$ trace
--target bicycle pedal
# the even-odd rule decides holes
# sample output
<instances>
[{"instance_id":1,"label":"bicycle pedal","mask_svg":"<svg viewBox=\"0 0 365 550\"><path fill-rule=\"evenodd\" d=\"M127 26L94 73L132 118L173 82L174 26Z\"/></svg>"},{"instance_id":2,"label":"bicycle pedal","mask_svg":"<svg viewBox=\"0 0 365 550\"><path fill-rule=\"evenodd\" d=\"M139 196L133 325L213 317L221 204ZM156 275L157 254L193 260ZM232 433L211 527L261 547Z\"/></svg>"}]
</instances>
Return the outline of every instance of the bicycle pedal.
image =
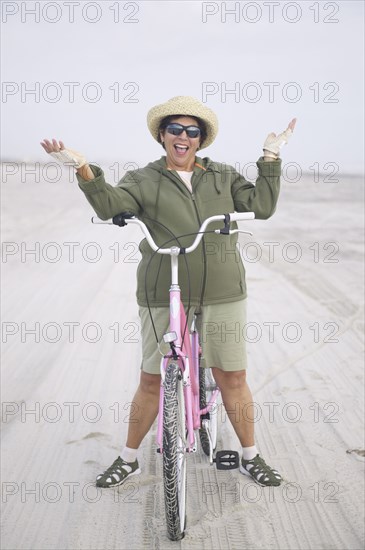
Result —
<instances>
[{"instance_id":1,"label":"bicycle pedal","mask_svg":"<svg viewBox=\"0 0 365 550\"><path fill-rule=\"evenodd\" d=\"M216 452L216 456L213 460L218 470L226 470L235 469L239 467L239 453L236 451L224 450Z\"/></svg>"}]
</instances>

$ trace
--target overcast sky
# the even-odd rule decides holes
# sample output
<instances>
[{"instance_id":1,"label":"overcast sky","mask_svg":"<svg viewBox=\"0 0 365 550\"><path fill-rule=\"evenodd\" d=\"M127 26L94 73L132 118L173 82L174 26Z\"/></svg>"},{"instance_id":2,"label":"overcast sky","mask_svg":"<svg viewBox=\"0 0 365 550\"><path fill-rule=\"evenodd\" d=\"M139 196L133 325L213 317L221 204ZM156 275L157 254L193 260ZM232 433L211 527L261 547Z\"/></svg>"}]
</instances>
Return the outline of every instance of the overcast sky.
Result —
<instances>
[{"instance_id":1,"label":"overcast sky","mask_svg":"<svg viewBox=\"0 0 365 550\"><path fill-rule=\"evenodd\" d=\"M363 172L363 98L363 11L363 1L335 2L200 2L196 1L134 2L2 2L2 160L49 161L38 142L46 137L63 139L66 145L84 153L89 160L101 163L132 162L143 165L164 153L148 133L146 115L149 108L176 95L193 95L217 112L221 129L214 144L202 152L203 156L240 167L257 160L267 133L282 131L294 115L298 118L296 131L289 145L281 151L285 163L298 163L304 172L314 170L314 165L329 175L334 167L345 173Z\"/></svg>"}]
</instances>

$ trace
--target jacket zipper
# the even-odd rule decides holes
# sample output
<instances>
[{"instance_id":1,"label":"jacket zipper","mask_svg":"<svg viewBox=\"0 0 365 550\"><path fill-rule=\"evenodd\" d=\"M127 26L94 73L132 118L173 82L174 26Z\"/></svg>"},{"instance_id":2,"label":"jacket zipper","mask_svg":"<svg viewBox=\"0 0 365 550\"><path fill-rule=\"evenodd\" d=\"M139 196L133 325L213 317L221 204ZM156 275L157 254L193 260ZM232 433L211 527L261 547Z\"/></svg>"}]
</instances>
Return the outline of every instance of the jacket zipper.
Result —
<instances>
[{"instance_id":1,"label":"jacket zipper","mask_svg":"<svg viewBox=\"0 0 365 550\"><path fill-rule=\"evenodd\" d=\"M202 244L203 264L203 281L202 283L200 299L199 308L200 309L203 303L205 294L207 274L206 266L207 262L206 253L205 240L203 235L201 243ZM191 196L194 206L198 220L199 226L200 227L202 223L200 218L198 209L195 200L195 195L192 191ZM197 189L197 185L199 184L201 178L201 176L195 186L195 190Z\"/></svg>"},{"instance_id":2,"label":"jacket zipper","mask_svg":"<svg viewBox=\"0 0 365 550\"><path fill-rule=\"evenodd\" d=\"M206 262L207 262L205 246L205 240L203 235L201 243L202 244L203 264L203 280L201 290L201 294L199 307L201 307L203 302L205 293L207 276L206 269ZM196 204L194 191L190 193L186 187L183 192L186 194L188 193L192 200L194 205L194 207L200 228L202 224L199 214L199 212ZM174 180L180 184L184 185L180 180L180 178L174 174L169 173L169 177L173 176ZM198 181L195 186L195 190L198 185L203 174L201 174ZM178 187L182 190L179 184Z\"/></svg>"}]
</instances>

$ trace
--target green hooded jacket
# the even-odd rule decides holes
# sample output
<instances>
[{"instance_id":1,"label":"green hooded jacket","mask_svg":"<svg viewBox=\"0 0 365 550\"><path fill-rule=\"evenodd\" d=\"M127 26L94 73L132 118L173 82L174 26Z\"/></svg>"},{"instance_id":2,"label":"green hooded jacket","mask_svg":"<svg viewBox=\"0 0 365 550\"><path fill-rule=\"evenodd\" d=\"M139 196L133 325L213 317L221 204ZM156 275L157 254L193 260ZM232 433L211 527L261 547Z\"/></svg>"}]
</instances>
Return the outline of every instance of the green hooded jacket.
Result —
<instances>
[{"instance_id":1,"label":"green hooded jacket","mask_svg":"<svg viewBox=\"0 0 365 550\"><path fill-rule=\"evenodd\" d=\"M166 156L149 164L144 168L127 172L116 187L106 183L103 172L98 166L90 165L96 179L85 181L77 174L79 186L99 218L106 220L124 211L131 212L146 224L157 245L165 247L178 244L172 237L197 232L203 221L210 216L235 212L254 212L257 219L267 219L274 213L280 189L281 160L265 162L262 157L257 161L258 177L255 185L246 180L233 167L197 157L191 181L193 192L189 191L177 173L166 168ZM227 236L207 233L198 247L193 253L179 258L179 281L184 302L188 304L189 294L191 305L222 303L243 300L246 296L245 271L237 245L237 234ZM170 271L170 256L154 254L144 238L139 246L142 257L137 270L137 301L139 306L169 306ZM195 235L179 238L180 246L187 247L193 242ZM208 230L222 227L222 223L209 225ZM148 303L146 298L145 283L147 289ZM149 264L146 282L146 269Z\"/></svg>"}]
</instances>

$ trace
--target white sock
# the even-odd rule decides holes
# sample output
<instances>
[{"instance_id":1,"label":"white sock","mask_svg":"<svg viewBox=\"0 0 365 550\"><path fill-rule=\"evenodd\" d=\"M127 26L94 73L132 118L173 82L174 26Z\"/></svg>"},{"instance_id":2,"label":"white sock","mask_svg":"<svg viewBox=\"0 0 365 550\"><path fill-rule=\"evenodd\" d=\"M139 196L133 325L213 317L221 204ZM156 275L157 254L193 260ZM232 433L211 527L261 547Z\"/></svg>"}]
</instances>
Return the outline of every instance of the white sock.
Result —
<instances>
[{"instance_id":1,"label":"white sock","mask_svg":"<svg viewBox=\"0 0 365 550\"><path fill-rule=\"evenodd\" d=\"M134 449L126 447L124 447L124 448L120 456L121 456L122 460L129 463L135 462L137 455L138 449Z\"/></svg>"},{"instance_id":2,"label":"white sock","mask_svg":"<svg viewBox=\"0 0 365 550\"><path fill-rule=\"evenodd\" d=\"M242 455L244 460L252 460L258 453L258 451L255 445L248 447L242 447Z\"/></svg>"}]
</instances>

